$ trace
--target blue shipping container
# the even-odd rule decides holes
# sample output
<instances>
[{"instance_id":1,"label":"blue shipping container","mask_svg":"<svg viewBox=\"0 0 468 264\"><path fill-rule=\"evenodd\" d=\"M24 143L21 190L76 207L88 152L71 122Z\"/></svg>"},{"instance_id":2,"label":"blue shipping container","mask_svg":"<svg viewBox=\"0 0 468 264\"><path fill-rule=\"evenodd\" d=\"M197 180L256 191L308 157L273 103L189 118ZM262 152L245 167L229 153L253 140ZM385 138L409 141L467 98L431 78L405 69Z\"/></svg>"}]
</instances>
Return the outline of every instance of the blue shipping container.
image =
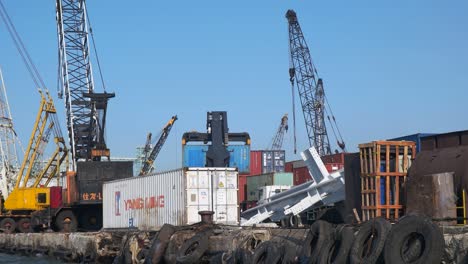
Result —
<instances>
[{"instance_id":1,"label":"blue shipping container","mask_svg":"<svg viewBox=\"0 0 468 264\"><path fill-rule=\"evenodd\" d=\"M230 159L229 166L238 168L239 173L243 174L247 174L250 173L250 145L229 145L227 149L230 153Z\"/></svg>"},{"instance_id":2,"label":"blue shipping container","mask_svg":"<svg viewBox=\"0 0 468 264\"><path fill-rule=\"evenodd\" d=\"M184 145L183 148L183 167L205 167L206 161L206 153L208 149L208 145Z\"/></svg>"},{"instance_id":3,"label":"blue shipping container","mask_svg":"<svg viewBox=\"0 0 468 264\"><path fill-rule=\"evenodd\" d=\"M250 145L229 145L227 149L230 153L229 167L233 167L238 168L238 172L242 174L246 174L250 173ZM206 163L206 153L208 150L209 145L183 145L183 167L205 167Z\"/></svg>"},{"instance_id":4,"label":"blue shipping container","mask_svg":"<svg viewBox=\"0 0 468 264\"><path fill-rule=\"evenodd\" d=\"M400 137L391 139L388 140L391 141L412 141L416 143L416 152L420 152L421 144L421 138L434 135L436 134L432 133L417 133L419 134L414 134Z\"/></svg>"}]
</instances>

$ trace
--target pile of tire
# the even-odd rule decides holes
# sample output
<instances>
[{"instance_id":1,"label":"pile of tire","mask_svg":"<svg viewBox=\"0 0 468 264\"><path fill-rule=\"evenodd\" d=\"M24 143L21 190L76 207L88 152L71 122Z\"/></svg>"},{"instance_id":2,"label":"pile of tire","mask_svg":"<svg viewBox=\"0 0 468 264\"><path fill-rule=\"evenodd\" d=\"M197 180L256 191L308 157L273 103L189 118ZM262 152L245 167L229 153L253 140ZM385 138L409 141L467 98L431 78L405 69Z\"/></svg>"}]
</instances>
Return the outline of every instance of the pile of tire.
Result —
<instances>
[{"instance_id":1,"label":"pile of tire","mask_svg":"<svg viewBox=\"0 0 468 264\"><path fill-rule=\"evenodd\" d=\"M302 246L302 251L292 259L296 263L329 264L333 263L354 264L394 263L431 264L441 263L443 251L445 244L442 231L437 224L433 223L430 219L418 216L405 216L393 225L383 218L375 218L356 227L340 224L334 224L321 220L316 221L311 227L309 234ZM283 262L264 262L267 263L291 263L283 258Z\"/></svg>"},{"instance_id":2,"label":"pile of tire","mask_svg":"<svg viewBox=\"0 0 468 264\"><path fill-rule=\"evenodd\" d=\"M275 236L268 238L270 240L259 240L249 237L236 244L235 248L229 249L225 252L209 252L209 246L210 236L214 235L212 228L200 230L180 243L172 243L171 237L176 231L176 227L165 224L152 241L150 249L145 252L143 261L139 260L138 263L180 263L184 264L199 263L221 263L226 264L249 263L261 263L275 264L292 263L327 264L370 264L379 263L398 264L402 263L421 264L435 264L441 263L445 242L440 228L429 219L417 216L405 216L393 225L383 218L375 218L357 226L332 223L322 220L315 221L307 232L303 232L300 239L284 236ZM124 261L118 261L113 263L131 263L135 261L124 254Z\"/></svg>"},{"instance_id":3,"label":"pile of tire","mask_svg":"<svg viewBox=\"0 0 468 264\"><path fill-rule=\"evenodd\" d=\"M349 255L348 261L352 264L394 263L435 264L441 263L443 250L445 245L442 232L439 227L428 218L417 216L405 216L393 225L383 218L375 218L361 225L355 236Z\"/></svg>"}]
</instances>

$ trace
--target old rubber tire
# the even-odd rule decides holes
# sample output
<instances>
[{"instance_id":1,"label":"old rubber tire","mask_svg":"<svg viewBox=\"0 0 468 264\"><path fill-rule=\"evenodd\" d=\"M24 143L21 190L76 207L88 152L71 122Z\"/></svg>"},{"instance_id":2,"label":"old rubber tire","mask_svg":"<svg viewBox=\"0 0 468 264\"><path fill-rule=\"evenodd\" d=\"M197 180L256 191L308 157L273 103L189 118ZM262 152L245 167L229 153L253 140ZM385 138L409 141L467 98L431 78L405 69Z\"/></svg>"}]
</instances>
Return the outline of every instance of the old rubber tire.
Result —
<instances>
[{"instance_id":1,"label":"old rubber tire","mask_svg":"<svg viewBox=\"0 0 468 264\"><path fill-rule=\"evenodd\" d=\"M300 224L300 217L295 215L292 215L288 217L289 222L289 226L292 228L298 228Z\"/></svg>"},{"instance_id":2,"label":"old rubber tire","mask_svg":"<svg viewBox=\"0 0 468 264\"><path fill-rule=\"evenodd\" d=\"M287 228L289 228L290 227L289 222L289 218L290 217L286 216L280 220L280 227Z\"/></svg>"},{"instance_id":3,"label":"old rubber tire","mask_svg":"<svg viewBox=\"0 0 468 264\"><path fill-rule=\"evenodd\" d=\"M17 223L17 230L22 233L30 233L32 232L32 228L31 221L29 218L21 218Z\"/></svg>"},{"instance_id":4,"label":"old rubber tire","mask_svg":"<svg viewBox=\"0 0 468 264\"><path fill-rule=\"evenodd\" d=\"M270 241L265 241L261 243L255 249L254 253L252 257L252 262L250 263L256 264L260 263L271 264L275 264L280 262L282 256L280 247L278 246L274 243Z\"/></svg>"},{"instance_id":5,"label":"old rubber tire","mask_svg":"<svg viewBox=\"0 0 468 264\"><path fill-rule=\"evenodd\" d=\"M164 255L164 254L169 243L171 237L175 232L175 227L169 224L164 224L161 228L153 241L153 242L149 251L149 255L145 259L145 264L156 264L162 262Z\"/></svg>"},{"instance_id":6,"label":"old rubber tire","mask_svg":"<svg viewBox=\"0 0 468 264\"><path fill-rule=\"evenodd\" d=\"M77 227L78 225L76 217L72 211L68 210L63 210L62 212L61 210L55 218L55 225L59 232L60 231L64 231L64 221L69 221L70 224L69 225L70 232L75 232L77 231Z\"/></svg>"},{"instance_id":7,"label":"old rubber tire","mask_svg":"<svg viewBox=\"0 0 468 264\"><path fill-rule=\"evenodd\" d=\"M442 256L445 243L443 236L443 234L438 226L431 221L430 219L418 216L407 216L403 218L393 227L388 236L384 252L384 258L386 263L436 264L441 263Z\"/></svg>"},{"instance_id":8,"label":"old rubber tire","mask_svg":"<svg viewBox=\"0 0 468 264\"><path fill-rule=\"evenodd\" d=\"M319 259L319 263L330 264L334 263L339 264L343 263L344 264L348 262L349 252L353 243L354 239L354 231L352 227L346 226L339 226L335 228L334 237L334 241L330 243L324 248L320 254Z\"/></svg>"},{"instance_id":9,"label":"old rubber tire","mask_svg":"<svg viewBox=\"0 0 468 264\"><path fill-rule=\"evenodd\" d=\"M81 211L79 215L80 223L80 230L83 229L87 231L97 231L101 229L102 227L102 213L95 209L93 209L89 210Z\"/></svg>"},{"instance_id":10,"label":"old rubber tire","mask_svg":"<svg viewBox=\"0 0 468 264\"><path fill-rule=\"evenodd\" d=\"M250 263L251 262L252 254L248 251L244 249L240 248L237 248L234 252L234 261L233 263L238 264L246 263ZM227 263L232 263L232 262L233 261L229 262Z\"/></svg>"},{"instance_id":11,"label":"old rubber tire","mask_svg":"<svg viewBox=\"0 0 468 264\"><path fill-rule=\"evenodd\" d=\"M391 228L391 224L386 220L382 218L375 218L368 221L361 226L356 236L351 249L350 254L350 260L351 264L372 264L376 263L381 262L386 239L389 232Z\"/></svg>"},{"instance_id":12,"label":"old rubber tire","mask_svg":"<svg viewBox=\"0 0 468 264\"><path fill-rule=\"evenodd\" d=\"M282 241L281 243L283 247L283 251L282 262L280 263L284 264L295 263L296 261L297 254L298 250L298 245L288 240L284 240L286 241Z\"/></svg>"},{"instance_id":13,"label":"old rubber tire","mask_svg":"<svg viewBox=\"0 0 468 264\"><path fill-rule=\"evenodd\" d=\"M193 263L197 263L206 251L208 248L209 239L207 234L201 233L196 235L184 242L177 255L176 259L178 263L186 264Z\"/></svg>"},{"instance_id":14,"label":"old rubber tire","mask_svg":"<svg viewBox=\"0 0 468 264\"><path fill-rule=\"evenodd\" d=\"M311 263L317 263L320 252L325 248L328 244L332 238L333 227L330 223L320 220L316 220L312 225L309 233L306 239L304 249L303 255L306 257L310 257Z\"/></svg>"},{"instance_id":15,"label":"old rubber tire","mask_svg":"<svg viewBox=\"0 0 468 264\"><path fill-rule=\"evenodd\" d=\"M274 242L270 245L270 246L268 250L268 256L266 260L268 264L281 264L283 261L284 257L284 253L285 247L283 243L281 244Z\"/></svg>"},{"instance_id":16,"label":"old rubber tire","mask_svg":"<svg viewBox=\"0 0 468 264\"><path fill-rule=\"evenodd\" d=\"M3 229L5 233L13 233L16 227L16 223L14 219L10 218L5 218L0 221L0 228L2 228Z\"/></svg>"}]
</instances>

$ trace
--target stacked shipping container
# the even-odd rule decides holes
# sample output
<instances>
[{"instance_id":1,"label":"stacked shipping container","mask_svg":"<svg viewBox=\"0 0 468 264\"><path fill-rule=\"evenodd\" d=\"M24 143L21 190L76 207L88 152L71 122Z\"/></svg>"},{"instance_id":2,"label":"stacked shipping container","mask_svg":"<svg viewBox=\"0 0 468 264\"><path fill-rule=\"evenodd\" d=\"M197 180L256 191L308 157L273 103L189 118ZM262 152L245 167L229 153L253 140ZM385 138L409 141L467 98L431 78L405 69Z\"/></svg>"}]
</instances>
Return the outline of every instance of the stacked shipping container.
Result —
<instances>
[{"instance_id":1,"label":"stacked shipping container","mask_svg":"<svg viewBox=\"0 0 468 264\"><path fill-rule=\"evenodd\" d=\"M248 174L250 173L250 145L230 145L226 148L230 153L229 167L238 168L239 173ZM183 145L183 167L204 167L206 164L206 153L208 150L209 145Z\"/></svg>"},{"instance_id":2,"label":"stacked shipping container","mask_svg":"<svg viewBox=\"0 0 468 264\"><path fill-rule=\"evenodd\" d=\"M292 186L293 184L293 177L292 173L280 172L282 173L271 173L259 175L251 176L247 177L247 191L246 195L247 201L256 201L259 199L258 194L258 188L265 186L275 185Z\"/></svg>"},{"instance_id":3,"label":"stacked shipping container","mask_svg":"<svg viewBox=\"0 0 468 264\"><path fill-rule=\"evenodd\" d=\"M248 177L256 176L268 173L279 172L285 172L285 150L277 150L273 151L269 150L254 150L250 152L250 172L248 173L241 171L239 177L239 192L238 196L240 202L247 201L247 187Z\"/></svg>"}]
</instances>

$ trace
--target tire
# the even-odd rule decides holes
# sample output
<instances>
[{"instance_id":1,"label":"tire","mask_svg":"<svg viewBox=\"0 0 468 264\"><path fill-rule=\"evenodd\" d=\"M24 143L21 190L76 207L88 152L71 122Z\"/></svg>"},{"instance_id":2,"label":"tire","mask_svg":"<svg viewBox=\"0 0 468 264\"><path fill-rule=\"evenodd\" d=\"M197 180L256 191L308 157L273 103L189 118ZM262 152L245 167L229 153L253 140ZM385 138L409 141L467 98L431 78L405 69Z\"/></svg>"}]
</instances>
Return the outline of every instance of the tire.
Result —
<instances>
[{"instance_id":1,"label":"tire","mask_svg":"<svg viewBox=\"0 0 468 264\"><path fill-rule=\"evenodd\" d=\"M406 216L399 221L392 229L388 236L384 252L384 258L386 263L395 263L430 264L441 263L442 256L445 245L443 234L439 227L427 218L416 216Z\"/></svg>"},{"instance_id":2,"label":"tire","mask_svg":"<svg viewBox=\"0 0 468 264\"><path fill-rule=\"evenodd\" d=\"M252 257L252 262L250 263L257 264L263 263L268 264L274 264L278 263L281 257L278 247L272 242L270 241L265 241L261 243L260 243L258 247L257 246Z\"/></svg>"},{"instance_id":3,"label":"tire","mask_svg":"<svg viewBox=\"0 0 468 264\"><path fill-rule=\"evenodd\" d=\"M290 227L294 228L298 228L299 226L300 219L299 216L291 215L290 217L289 215L289 219L288 217Z\"/></svg>"},{"instance_id":4,"label":"tire","mask_svg":"<svg viewBox=\"0 0 468 264\"><path fill-rule=\"evenodd\" d=\"M10 218L5 218L0 221L0 228L6 233L14 233L16 227L16 223L14 219Z\"/></svg>"},{"instance_id":5,"label":"tire","mask_svg":"<svg viewBox=\"0 0 468 264\"><path fill-rule=\"evenodd\" d=\"M97 231L101 229L102 227L102 212L98 212L100 211L93 209L91 210L81 211L79 215L80 223L80 227L85 230L88 231Z\"/></svg>"},{"instance_id":6,"label":"tire","mask_svg":"<svg viewBox=\"0 0 468 264\"><path fill-rule=\"evenodd\" d=\"M43 225L40 216L36 215L37 214L32 214L31 217L30 221L31 227L33 231L34 232L38 232L42 231L43 227Z\"/></svg>"},{"instance_id":7,"label":"tire","mask_svg":"<svg viewBox=\"0 0 468 264\"><path fill-rule=\"evenodd\" d=\"M187 240L182 246L177 255L176 259L178 263L186 264L193 263L197 263L206 251L208 248L209 239L207 233L200 233Z\"/></svg>"},{"instance_id":8,"label":"tire","mask_svg":"<svg viewBox=\"0 0 468 264\"><path fill-rule=\"evenodd\" d=\"M310 263L317 263L320 252L324 249L324 246L327 246L330 242L332 238L333 227L330 223L320 220L316 220L312 225L309 233L307 238L306 238L303 255L306 257L310 257Z\"/></svg>"},{"instance_id":9,"label":"tire","mask_svg":"<svg viewBox=\"0 0 468 264\"><path fill-rule=\"evenodd\" d=\"M283 261L284 257L284 253L285 247L283 244L275 243L273 242L270 246L268 250L268 256L266 262L266 263L273 264L281 264Z\"/></svg>"},{"instance_id":10,"label":"tire","mask_svg":"<svg viewBox=\"0 0 468 264\"><path fill-rule=\"evenodd\" d=\"M153 241L153 242L149 251L149 255L145 260L145 264L155 264L159 263L163 260L164 254L169 243L171 237L175 232L175 227L169 224L164 224L161 228L160 230Z\"/></svg>"},{"instance_id":11,"label":"tire","mask_svg":"<svg viewBox=\"0 0 468 264\"><path fill-rule=\"evenodd\" d=\"M28 218L23 218L19 220L17 224L17 230L22 233L31 233L33 231L31 223L31 220Z\"/></svg>"},{"instance_id":12,"label":"tire","mask_svg":"<svg viewBox=\"0 0 468 264\"><path fill-rule=\"evenodd\" d=\"M68 210L63 210L58 213L58 214L55 218L55 225L59 232L60 231L65 231L65 226L64 222L66 221L69 222L69 231L71 232L75 232L77 231L77 227L78 225L76 217L72 211Z\"/></svg>"},{"instance_id":13,"label":"tire","mask_svg":"<svg viewBox=\"0 0 468 264\"><path fill-rule=\"evenodd\" d=\"M214 255L210 258L209 263L212 264L222 264L223 262L223 258L222 260L223 253L219 253Z\"/></svg>"},{"instance_id":14,"label":"tire","mask_svg":"<svg viewBox=\"0 0 468 264\"><path fill-rule=\"evenodd\" d=\"M342 226L338 226L335 231L335 238L333 242L328 244L327 245L320 254L319 259L319 263L330 264L344 264L348 262L349 252L353 243L354 239L354 231L352 227Z\"/></svg>"},{"instance_id":15,"label":"tire","mask_svg":"<svg viewBox=\"0 0 468 264\"><path fill-rule=\"evenodd\" d=\"M297 251L298 246L294 243L291 242L287 240L283 242L282 241L283 249L283 255L281 263L284 264L296 263Z\"/></svg>"},{"instance_id":16,"label":"tire","mask_svg":"<svg viewBox=\"0 0 468 264\"><path fill-rule=\"evenodd\" d=\"M351 264L372 264L377 263L382 261L383 251L388 233L391 228L391 224L386 220L382 218L375 218L368 221L361 226L356 236L351 249L350 254L350 260Z\"/></svg>"},{"instance_id":17,"label":"tire","mask_svg":"<svg viewBox=\"0 0 468 264\"><path fill-rule=\"evenodd\" d=\"M251 261L252 254L248 251L244 249L239 248L234 251L234 263L237 264L250 263ZM230 263L232 262L227 262Z\"/></svg>"}]
</instances>

